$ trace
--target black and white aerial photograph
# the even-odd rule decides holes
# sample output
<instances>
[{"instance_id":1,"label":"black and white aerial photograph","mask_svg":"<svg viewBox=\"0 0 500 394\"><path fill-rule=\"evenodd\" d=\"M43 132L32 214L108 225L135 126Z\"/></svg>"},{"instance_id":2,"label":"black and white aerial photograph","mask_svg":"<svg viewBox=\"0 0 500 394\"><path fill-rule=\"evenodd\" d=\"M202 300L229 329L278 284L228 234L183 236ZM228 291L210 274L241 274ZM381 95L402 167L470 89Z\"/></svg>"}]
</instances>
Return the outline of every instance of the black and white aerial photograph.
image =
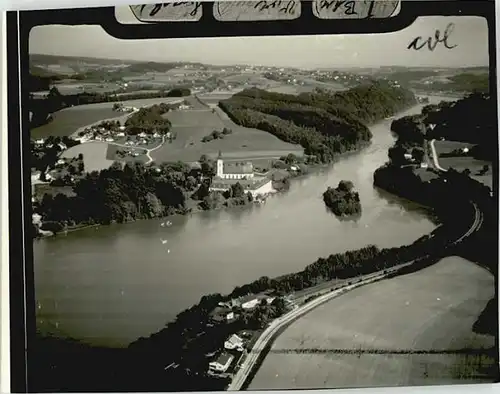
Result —
<instances>
[{"instance_id":1,"label":"black and white aerial photograph","mask_svg":"<svg viewBox=\"0 0 500 394\"><path fill-rule=\"evenodd\" d=\"M29 45L29 78L24 81L29 117L32 223L28 223L32 240L37 337L29 355L34 392L219 391L356 388L491 383L498 381L498 316L496 293L498 254L497 182L498 150L496 97L491 95L488 22L480 16L422 16L401 30L388 33L131 40L115 39L98 25L45 25L31 29Z\"/></svg>"}]
</instances>

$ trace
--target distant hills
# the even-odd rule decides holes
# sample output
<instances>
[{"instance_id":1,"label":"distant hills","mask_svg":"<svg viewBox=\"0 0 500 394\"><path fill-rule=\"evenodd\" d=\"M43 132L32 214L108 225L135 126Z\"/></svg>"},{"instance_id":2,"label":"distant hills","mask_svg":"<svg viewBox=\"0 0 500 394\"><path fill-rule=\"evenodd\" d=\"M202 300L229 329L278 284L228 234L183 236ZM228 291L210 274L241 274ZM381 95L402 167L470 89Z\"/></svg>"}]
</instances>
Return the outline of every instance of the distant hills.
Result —
<instances>
[{"instance_id":1,"label":"distant hills","mask_svg":"<svg viewBox=\"0 0 500 394\"><path fill-rule=\"evenodd\" d=\"M194 62L174 61L168 62L129 60L131 59L116 59L85 57L68 56L37 54L30 54L30 62L33 66L54 65L87 64L107 66L118 65L126 66L132 70L137 71L141 71L145 70L161 72L169 69L186 65L197 66L202 66L214 68L233 67L245 67L250 65L239 64L217 65L213 65L206 63ZM439 68L433 67L380 66L381 67L317 67L312 69L318 70L331 71L348 71L356 73L363 73L386 74L410 72L431 75L435 75L445 73L456 73L460 72L469 73L488 73L489 69L487 65L483 66L463 67L443 67ZM300 70L295 67L285 67L289 70ZM274 68L280 68L279 65ZM256 66L259 67L267 67L265 66Z\"/></svg>"}]
</instances>

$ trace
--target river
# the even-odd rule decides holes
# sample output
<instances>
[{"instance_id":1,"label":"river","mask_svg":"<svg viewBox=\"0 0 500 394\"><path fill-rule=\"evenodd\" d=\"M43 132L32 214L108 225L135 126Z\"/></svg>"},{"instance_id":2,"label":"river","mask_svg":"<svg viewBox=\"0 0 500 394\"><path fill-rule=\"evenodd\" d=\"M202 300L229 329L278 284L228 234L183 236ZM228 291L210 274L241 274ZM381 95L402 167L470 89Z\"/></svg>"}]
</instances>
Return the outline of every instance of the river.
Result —
<instances>
[{"instance_id":1,"label":"river","mask_svg":"<svg viewBox=\"0 0 500 394\"><path fill-rule=\"evenodd\" d=\"M159 219L83 230L34 242L34 260L37 325L40 332L75 338L96 345L122 347L141 336L147 336L159 330L178 313L198 302L201 296L214 292L227 293L235 287L263 276L272 277L300 270L318 258L372 244L382 247L398 246L410 243L436 228L421 208L373 188L373 171L387 161L387 150L395 141L389 130L391 120L386 120L370 128L373 134L372 144L360 152L344 156L330 168L314 172L306 177L294 180L289 191L272 197L263 205L174 217L170 227L162 227ZM341 179L352 180L360 195L363 213L357 221L340 220L326 211L321 195L328 186L336 186ZM419 105L401 115L418 113L423 106ZM431 97L432 104L446 98Z\"/></svg>"}]
</instances>

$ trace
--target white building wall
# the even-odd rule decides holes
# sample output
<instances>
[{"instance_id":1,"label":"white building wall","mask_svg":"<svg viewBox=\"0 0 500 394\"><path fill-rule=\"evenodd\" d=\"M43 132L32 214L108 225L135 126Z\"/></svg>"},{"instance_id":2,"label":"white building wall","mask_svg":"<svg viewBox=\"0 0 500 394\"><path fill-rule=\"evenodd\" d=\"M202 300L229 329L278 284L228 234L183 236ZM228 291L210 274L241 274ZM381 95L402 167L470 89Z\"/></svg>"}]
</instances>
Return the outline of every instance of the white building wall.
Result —
<instances>
[{"instance_id":1,"label":"white building wall","mask_svg":"<svg viewBox=\"0 0 500 394\"><path fill-rule=\"evenodd\" d=\"M252 196L255 197L260 194L261 195L263 195L273 193L275 192L275 188L274 190L272 186L272 182L270 179L270 181L263 185L259 188L254 190L251 190Z\"/></svg>"},{"instance_id":2,"label":"white building wall","mask_svg":"<svg viewBox=\"0 0 500 394\"><path fill-rule=\"evenodd\" d=\"M251 309L257 306L259 302L259 300L258 299L254 299L252 300L247 302L243 304L242 303L242 308L245 309Z\"/></svg>"}]
</instances>

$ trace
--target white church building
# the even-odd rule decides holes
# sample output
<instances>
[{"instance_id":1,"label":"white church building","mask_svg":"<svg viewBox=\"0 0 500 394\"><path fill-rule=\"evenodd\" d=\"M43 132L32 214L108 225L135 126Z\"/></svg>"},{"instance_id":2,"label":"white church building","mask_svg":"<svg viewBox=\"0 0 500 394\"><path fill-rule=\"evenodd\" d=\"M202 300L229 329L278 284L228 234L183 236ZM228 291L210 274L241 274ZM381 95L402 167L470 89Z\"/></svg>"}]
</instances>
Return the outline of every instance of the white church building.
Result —
<instances>
[{"instance_id":1,"label":"white church building","mask_svg":"<svg viewBox=\"0 0 500 394\"><path fill-rule=\"evenodd\" d=\"M217 166L216 175L218 178L225 179L237 180L250 179L254 178L253 164L250 162L237 162L225 163L220 152L217 161Z\"/></svg>"},{"instance_id":2,"label":"white church building","mask_svg":"<svg viewBox=\"0 0 500 394\"><path fill-rule=\"evenodd\" d=\"M253 164L250 162L238 162L224 163L220 151L219 154L216 165L216 175L213 180L210 187L210 191L218 191L223 192L238 182L244 188L245 192L250 192L254 198L259 196L264 196L275 192L275 191L272 185L272 180L263 176L255 176L253 169Z\"/></svg>"}]
</instances>

